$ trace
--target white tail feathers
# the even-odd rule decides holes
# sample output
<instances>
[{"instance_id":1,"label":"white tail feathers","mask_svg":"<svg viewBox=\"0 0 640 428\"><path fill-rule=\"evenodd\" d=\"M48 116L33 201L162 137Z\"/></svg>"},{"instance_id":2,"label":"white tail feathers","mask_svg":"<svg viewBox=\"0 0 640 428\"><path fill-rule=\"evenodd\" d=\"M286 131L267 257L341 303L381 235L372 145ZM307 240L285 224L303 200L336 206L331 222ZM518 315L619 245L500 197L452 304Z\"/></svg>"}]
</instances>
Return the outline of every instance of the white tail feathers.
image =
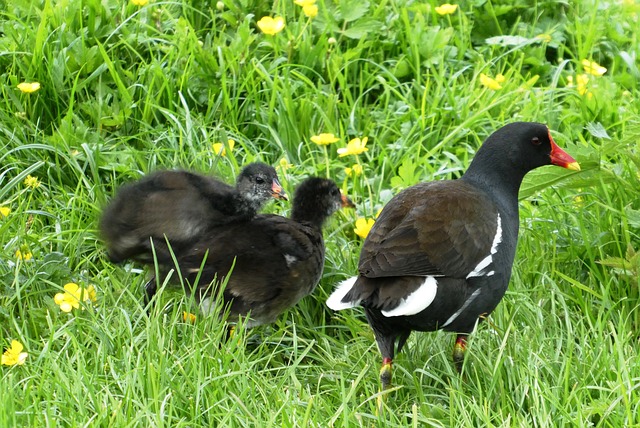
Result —
<instances>
[{"instance_id":1,"label":"white tail feathers","mask_svg":"<svg viewBox=\"0 0 640 428\"><path fill-rule=\"evenodd\" d=\"M354 276L345 280L341 282L327 300L326 304L330 308L337 311L354 307L358 305L360 301L355 301L343 302L342 300L344 297L351 289L355 283L358 277Z\"/></svg>"}]
</instances>

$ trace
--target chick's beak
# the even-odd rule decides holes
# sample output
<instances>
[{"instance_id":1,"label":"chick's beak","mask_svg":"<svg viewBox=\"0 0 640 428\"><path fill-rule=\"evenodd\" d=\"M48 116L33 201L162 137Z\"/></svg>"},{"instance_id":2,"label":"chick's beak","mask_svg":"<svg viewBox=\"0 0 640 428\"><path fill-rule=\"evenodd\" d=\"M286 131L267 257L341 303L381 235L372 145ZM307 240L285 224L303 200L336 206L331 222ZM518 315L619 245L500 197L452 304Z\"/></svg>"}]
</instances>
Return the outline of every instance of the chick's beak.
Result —
<instances>
[{"instance_id":1,"label":"chick's beak","mask_svg":"<svg viewBox=\"0 0 640 428\"><path fill-rule=\"evenodd\" d=\"M286 200L287 201L289 200L288 196L282 187L277 178L275 178L272 182L272 188L271 186L272 193L272 197L276 199Z\"/></svg>"},{"instance_id":2,"label":"chick's beak","mask_svg":"<svg viewBox=\"0 0 640 428\"><path fill-rule=\"evenodd\" d=\"M563 150L557 145L549 133L549 138L551 146L551 151L550 155L551 163L553 164L570 170L579 171L581 170L579 163L571 156Z\"/></svg>"},{"instance_id":3,"label":"chick's beak","mask_svg":"<svg viewBox=\"0 0 640 428\"><path fill-rule=\"evenodd\" d=\"M346 196L347 195L341 194L342 207L345 208L355 208L355 204Z\"/></svg>"}]
</instances>

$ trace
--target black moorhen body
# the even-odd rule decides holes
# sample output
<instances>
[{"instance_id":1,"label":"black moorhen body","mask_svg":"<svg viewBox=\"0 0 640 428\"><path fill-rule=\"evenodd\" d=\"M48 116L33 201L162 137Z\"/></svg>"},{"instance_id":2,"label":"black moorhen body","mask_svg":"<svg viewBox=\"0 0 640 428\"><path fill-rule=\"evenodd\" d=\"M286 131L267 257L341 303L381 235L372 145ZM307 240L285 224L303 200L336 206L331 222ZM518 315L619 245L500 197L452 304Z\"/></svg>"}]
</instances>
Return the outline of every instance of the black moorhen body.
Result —
<instances>
[{"instance_id":1,"label":"black moorhen body","mask_svg":"<svg viewBox=\"0 0 640 428\"><path fill-rule=\"evenodd\" d=\"M324 244L321 227L327 218L342 207L353 206L352 202L342 194L336 184L328 179L311 177L305 180L297 188L293 199L291 218L274 215L259 215L248 222L231 224L207 234L178 260L179 266L188 283L193 284L199 276L195 295L204 313L223 313L225 309L214 306L217 284L229 275L223 294L224 303L229 305L230 319L251 314L246 326L250 327L272 322L284 311L312 292L320 280L324 264Z\"/></svg>"},{"instance_id":2,"label":"black moorhen body","mask_svg":"<svg viewBox=\"0 0 640 428\"><path fill-rule=\"evenodd\" d=\"M274 168L262 163L251 163L242 169L238 176L235 188L214 178L182 170L156 172L122 188L103 213L99 227L107 246L110 259L116 263L130 258L146 263L153 263L154 255L168 264L171 260L171 254L166 243L168 239L173 252L178 252L207 231L222 225L250 220L269 198L287 199Z\"/></svg>"},{"instance_id":3,"label":"black moorhen body","mask_svg":"<svg viewBox=\"0 0 640 428\"><path fill-rule=\"evenodd\" d=\"M383 390L391 384L391 365L395 352L399 353L412 331L432 331L441 329L458 333L454 348L454 360L459 371L463 362L467 338L481 318L492 312L502 298L508 286L517 243L519 223L518 192L524 176L533 169L551 164L574 170L580 170L577 162L555 144L547 127L539 123L515 122L500 128L485 141L461 179L420 183L404 190L393 198L384 208L363 244L358 269L359 275L341 283L327 301L329 308L339 310L359 305L364 307L368 321L374 332L383 360L380 376Z\"/></svg>"}]
</instances>

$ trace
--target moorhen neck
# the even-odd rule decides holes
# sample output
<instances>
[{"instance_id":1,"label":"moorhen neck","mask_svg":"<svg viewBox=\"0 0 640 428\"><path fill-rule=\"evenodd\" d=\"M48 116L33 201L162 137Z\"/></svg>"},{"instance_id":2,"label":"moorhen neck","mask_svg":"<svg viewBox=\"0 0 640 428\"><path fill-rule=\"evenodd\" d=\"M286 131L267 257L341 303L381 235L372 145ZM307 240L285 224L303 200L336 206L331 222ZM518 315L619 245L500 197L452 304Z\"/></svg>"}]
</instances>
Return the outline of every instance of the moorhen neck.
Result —
<instances>
[{"instance_id":1,"label":"moorhen neck","mask_svg":"<svg viewBox=\"0 0 640 428\"><path fill-rule=\"evenodd\" d=\"M383 360L380 376L383 390L391 384L391 364L396 351L400 352L412 331L432 331L441 329L458 333L454 348L454 358L457 368L461 369L466 348L466 339L481 319L493 311L502 298L508 286L518 238L518 191L525 173L545 165L555 165L574 170L580 170L578 163L554 143L547 126L538 123L516 122L505 126L490 135L481 147L461 179L420 183L406 189L390 200L381 213L366 239L361 250L357 276L343 281L326 302L335 311L360 305L364 307L368 322L374 332Z\"/></svg>"}]
</instances>

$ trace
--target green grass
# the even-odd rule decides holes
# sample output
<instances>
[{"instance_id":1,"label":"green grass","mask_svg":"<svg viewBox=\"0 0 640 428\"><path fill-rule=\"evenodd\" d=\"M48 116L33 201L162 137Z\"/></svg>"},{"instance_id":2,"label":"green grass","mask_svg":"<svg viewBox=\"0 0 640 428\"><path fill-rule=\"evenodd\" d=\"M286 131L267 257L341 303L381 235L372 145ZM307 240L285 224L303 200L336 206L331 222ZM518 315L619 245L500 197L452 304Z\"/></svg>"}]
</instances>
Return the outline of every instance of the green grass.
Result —
<instances>
[{"instance_id":1,"label":"green grass","mask_svg":"<svg viewBox=\"0 0 640 428\"><path fill-rule=\"evenodd\" d=\"M640 426L639 291L640 251L640 88L638 21L640 6L634 1L464 1L453 15L438 16L434 2L318 0L319 15L310 21L292 1L223 0L220 10L213 1L155 1L141 7L122 1L0 1L0 205L12 211L0 220L0 347L6 349L14 338L23 343L29 355L24 366L0 367L0 426L171 426L386 426L607 427ZM327 254L324 277L316 292L283 315L276 324L247 331L240 327L233 339L224 343L221 321L200 316L194 325L182 320L192 302L168 288L161 292L162 305L147 318L141 299L146 273L136 265L110 265L96 230L100 212L119 186L155 169L185 167L231 180L243 164L258 159L278 166L283 158L293 166L278 171L289 193L308 174L333 177L357 203L357 210L338 213L326 228ZM488 133L513 119L547 122L557 142L582 163L580 174L547 167L528 175L522 189L520 241L509 292L494 313L472 336L463 375L457 375L450 360L454 336L444 333L414 334L395 362L394 390L387 397L384 412L377 413L379 355L361 310L332 313L323 303L337 282L355 273L361 240L352 232L356 217L372 217L400 189L423 180L458 178ZM85 309L63 314L52 299L70 281L96 287L99 301ZM368 153L339 159L336 150L353 137L369 137ZM270 37L257 30L256 21L267 14L284 16L285 31ZM573 86L584 72L584 58L608 68L604 76L590 76L586 88ZM324 149L310 142L311 135L333 132L341 141ZM506 76L501 89L493 91L480 84L480 74ZM213 152L212 143L236 140L234 151L221 158ZM27 95L16 88L22 82L41 82L41 90ZM362 176L348 177L343 170L358 162L365 168ZM286 214L289 206L272 203L266 210ZM41 181L35 189L23 184L28 174ZM16 259L16 250L33 254L32 260Z\"/></svg>"}]
</instances>

